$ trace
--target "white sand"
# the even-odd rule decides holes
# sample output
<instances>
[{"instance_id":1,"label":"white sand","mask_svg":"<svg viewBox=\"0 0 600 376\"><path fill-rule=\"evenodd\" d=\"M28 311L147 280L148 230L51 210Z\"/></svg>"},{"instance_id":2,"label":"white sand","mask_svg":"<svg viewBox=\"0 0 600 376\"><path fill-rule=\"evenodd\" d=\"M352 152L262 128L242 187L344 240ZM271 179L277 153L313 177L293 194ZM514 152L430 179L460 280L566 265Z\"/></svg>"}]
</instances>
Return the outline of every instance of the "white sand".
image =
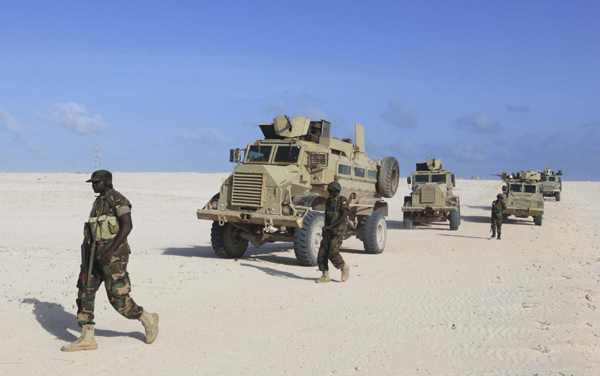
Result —
<instances>
[{"instance_id":1,"label":"white sand","mask_svg":"<svg viewBox=\"0 0 600 376\"><path fill-rule=\"evenodd\" d=\"M333 270L334 283L316 285L317 267L298 267L290 243L278 243L250 249L240 261L217 259L210 246L210 222L196 220L195 211L215 193L226 174L161 174L157 173L115 174L115 187L132 201L134 229L129 239L133 252L129 266L135 302L160 315L160 333L154 345L145 345L141 323L124 319L111 308L102 288L97 297L96 316L98 350L64 354L60 347L78 337L75 304L81 230L94 198L85 174L6 174L0 174L0 375L71 375L130 374L153 375L182 374L229 375L600 375L600 305L592 296L600 299L599 203L588 203L591 197L600 197L600 183L566 182L561 203L548 198L542 227L535 227L531 219L503 225L503 241L489 240L489 207L502 182L459 180L463 219L459 232L449 232L447 224L434 224L403 231L401 203L408 190L404 183L390 205L387 247L382 255L366 255L359 240L345 241L342 255L352 267L350 281L339 284L339 271Z\"/></svg>"}]
</instances>

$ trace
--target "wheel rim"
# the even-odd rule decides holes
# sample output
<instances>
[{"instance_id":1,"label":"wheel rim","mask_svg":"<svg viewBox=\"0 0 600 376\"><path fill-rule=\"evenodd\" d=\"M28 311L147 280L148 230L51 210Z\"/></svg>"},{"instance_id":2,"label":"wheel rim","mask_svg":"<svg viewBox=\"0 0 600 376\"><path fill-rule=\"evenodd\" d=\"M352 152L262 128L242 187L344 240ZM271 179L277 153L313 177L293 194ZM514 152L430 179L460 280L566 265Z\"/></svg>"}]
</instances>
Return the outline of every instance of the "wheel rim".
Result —
<instances>
[{"instance_id":1,"label":"wheel rim","mask_svg":"<svg viewBox=\"0 0 600 376\"><path fill-rule=\"evenodd\" d=\"M385 236L385 230L383 225L380 221L377 226L376 232L376 236L377 242L380 246L383 244Z\"/></svg>"},{"instance_id":2,"label":"wheel rim","mask_svg":"<svg viewBox=\"0 0 600 376\"><path fill-rule=\"evenodd\" d=\"M313 249L318 249L322 240L322 228L316 228L315 231L313 238Z\"/></svg>"}]
</instances>

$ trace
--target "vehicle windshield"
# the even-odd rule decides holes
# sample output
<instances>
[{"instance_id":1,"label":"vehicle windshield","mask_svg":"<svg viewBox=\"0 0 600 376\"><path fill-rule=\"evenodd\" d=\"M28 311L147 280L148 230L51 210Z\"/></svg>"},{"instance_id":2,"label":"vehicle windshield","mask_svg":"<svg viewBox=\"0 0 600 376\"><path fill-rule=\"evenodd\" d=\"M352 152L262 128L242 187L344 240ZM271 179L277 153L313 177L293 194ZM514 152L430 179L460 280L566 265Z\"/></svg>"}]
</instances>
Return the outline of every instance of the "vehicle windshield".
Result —
<instances>
[{"instance_id":1,"label":"vehicle windshield","mask_svg":"<svg viewBox=\"0 0 600 376\"><path fill-rule=\"evenodd\" d=\"M428 183L429 181L429 175L414 175L414 182L417 183Z\"/></svg>"},{"instance_id":2,"label":"vehicle windshield","mask_svg":"<svg viewBox=\"0 0 600 376\"><path fill-rule=\"evenodd\" d=\"M510 187L510 192L521 192L522 190L522 185L520 184L511 184Z\"/></svg>"},{"instance_id":3,"label":"vehicle windshield","mask_svg":"<svg viewBox=\"0 0 600 376\"><path fill-rule=\"evenodd\" d=\"M301 148L297 146L279 146L276 152L274 162L277 163L296 163L299 157Z\"/></svg>"},{"instance_id":4,"label":"vehicle windshield","mask_svg":"<svg viewBox=\"0 0 600 376\"><path fill-rule=\"evenodd\" d=\"M254 145L249 148L246 159L246 162L261 163L268 163L269 161L272 148L271 146Z\"/></svg>"},{"instance_id":5,"label":"vehicle windshield","mask_svg":"<svg viewBox=\"0 0 600 376\"><path fill-rule=\"evenodd\" d=\"M525 192L528 193L535 193L536 191L536 186L534 185L527 185L523 186L525 187Z\"/></svg>"},{"instance_id":6,"label":"vehicle windshield","mask_svg":"<svg viewBox=\"0 0 600 376\"><path fill-rule=\"evenodd\" d=\"M556 178L554 177L549 177L548 180L551 181L556 181Z\"/></svg>"},{"instance_id":7,"label":"vehicle windshield","mask_svg":"<svg viewBox=\"0 0 600 376\"><path fill-rule=\"evenodd\" d=\"M431 182L434 183L446 183L446 175L444 174L432 174L431 177Z\"/></svg>"}]
</instances>

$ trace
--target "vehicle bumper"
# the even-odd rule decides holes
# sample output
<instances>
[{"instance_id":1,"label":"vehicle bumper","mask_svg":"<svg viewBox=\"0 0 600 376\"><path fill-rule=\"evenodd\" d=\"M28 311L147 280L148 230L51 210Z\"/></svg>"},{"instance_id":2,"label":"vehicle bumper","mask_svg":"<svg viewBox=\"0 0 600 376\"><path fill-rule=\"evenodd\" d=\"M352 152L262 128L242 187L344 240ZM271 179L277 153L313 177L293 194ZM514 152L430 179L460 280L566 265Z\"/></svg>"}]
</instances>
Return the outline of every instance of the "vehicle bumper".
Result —
<instances>
[{"instance_id":1,"label":"vehicle bumper","mask_svg":"<svg viewBox=\"0 0 600 376\"><path fill-rule=\"evenodd\" d=\"M272 215L248 212L236 211L229 210L225 211L220 210L200 209L197 212L197 218L207 220L217 221L222 224L228 222L234 223L262 225L263 227L273 226L302 227L304 216L294 216Z\"/></svg>"},{"instance_id":2,"label":"vehicle bumper","mask_svg":"<svg viewBox=\"0 0 600 376\"><path fill-rule=\"evenodd\" d=\"M505 216L506 215L513 215L516 217L520 217L525 218L530 216L534 217L536 216L543 215L544 211L539 209L508 209L504 211Z\"/></svg>"},{"instance_id":3,"label":"vehicle bumper","mask_svg":"<svg viewBox=\"0 0 600 376\"><path fill-rule=\"evenodd\" d=\"M419 207L407 206L403 206L402 209L403 212L413 212L434 211L448 211L448 212L457 210L457 206L444 206L436 207L438 206L430 207Z\"/></svg>"}]
</instances>

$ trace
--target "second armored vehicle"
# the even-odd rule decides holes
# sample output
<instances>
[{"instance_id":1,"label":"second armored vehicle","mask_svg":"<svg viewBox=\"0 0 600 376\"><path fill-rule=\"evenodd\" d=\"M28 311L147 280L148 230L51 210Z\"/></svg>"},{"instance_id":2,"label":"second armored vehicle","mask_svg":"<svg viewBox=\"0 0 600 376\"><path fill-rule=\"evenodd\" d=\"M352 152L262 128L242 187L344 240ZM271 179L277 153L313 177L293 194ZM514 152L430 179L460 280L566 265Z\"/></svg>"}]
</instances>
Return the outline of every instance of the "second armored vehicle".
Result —
<instances>
[{"instance_id":1,"label":"second armored vehicle","mask_svg":"<svg viewBox=\"0 0 600 376\"><path fill-rule=\"evenodd\" d=\"M322 236L327 187L330 182L337 181L343 186L341 194L349 199L349 226L345 238L355 236L362 240L366 251L370 253L381 253L386 245L387 229L385 217L388 213L388 204L382 198L392 198L398 189L399 165L395 157L387 157L382 160L370 159L365 152L364 127L355 123L355 144L349 139L339 139L330 136L331 124L324 120L312 121L304 117L289 118L281 116L274 119L273 123L259 124L265 138L248 145L242 158L242 150L233 148L230 152L230 161L238 163L233 172L223 183L218 193L201 209L197 211L197 218L212 221L211 241L213 249L219 257L236 258L243 256L250 242L257 247L269 242L281 241L294 243L295 256L301 265L316 265L318 252Z\"/></svg>"},{"instance_id":2,"label":"second armored vehicle","mask_svg":"<svg viewBox=\"0 0 600 376\"><path fill-rule=\"evenodd\" d=\"M412 181L412 191L411 196L406 196L404 200L404 205L402 209L404 216L403 224L405 229L412 229L414 222L419 223L442 222L449 221L451 230L458 230L460 223L460 198L452 192L455 185L455 179L454 174L444 169L440 159L432 159L426 158L426 163L416 163L416 172L406 179L409 185Z\"/></svg>"},{"instance_id":3,"label":"second armored vehicle","mask_svg":"<svg viewBox=\"0 0 600 376\"><path fill-rule=\"evenodd\" d=\"M533 217L535 225L541 226L544 212L544 201L541 189L542 185L540 172L530 171L522 171L515 174L511 174L504 172L499 175L503 180L505 184L502 188L503 194L507 208L504 212L503 223L512 215L519 218L524 218Z\"/></svg>"},{"instance_id":4,"label":"second armored vehicle","mask_svg":"<svg viewBox=\"0 0 600 376\"><path fill-rule=\"evenodd\" d=\"M555 197L556 201L560 201L561 197L562 185L561 175L562 177L562 171L558 170L555 174L550 167L546 167L543 171L541 176L542 182L542 192L544 197Z\"/></svg>"}]
</instances>

